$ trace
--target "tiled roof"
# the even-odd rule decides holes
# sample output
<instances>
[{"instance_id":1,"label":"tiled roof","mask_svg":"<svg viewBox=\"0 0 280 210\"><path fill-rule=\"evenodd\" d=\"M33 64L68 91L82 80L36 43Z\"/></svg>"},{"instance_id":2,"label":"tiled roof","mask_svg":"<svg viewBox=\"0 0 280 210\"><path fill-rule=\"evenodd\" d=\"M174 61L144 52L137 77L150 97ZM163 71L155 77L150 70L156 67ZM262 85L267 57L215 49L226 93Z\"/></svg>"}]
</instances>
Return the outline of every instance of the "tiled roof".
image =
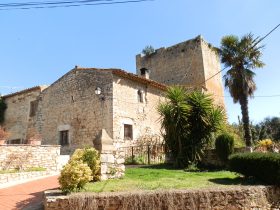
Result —
<instances>
[{"instance_id":1,"label":"tiled roof","mask_svg":"<svg viewBox=\"0 0 280 210\"><path fill-rule=\"evenodd\" d=\"M34 90L39 90L41 91L47 88L49 86L43 85L41 86L36 86L22 90L14 93L8 94L3 96L4 99L7 98L17 95L22 94L29 92L36 91Z\"/></svg>"},{"instance_id":2,"label":"tiled roof","mask_svg":"<svg viewBox=\"0 0 280 210\"><path fill-rule=\"evenodd\" d=\"M127 79L129 79L133 81L148 85L150 85L157 88L162 90L166 90L167 88L167 86L161 83L159 83L153 80L147 79L145 78L132 73L127 72L121 69L112 68L108 69L92 68L88 68L76 67L77 70L99 70L112 71L113 74L124 78Z\"/></svg>"}]
</instances>

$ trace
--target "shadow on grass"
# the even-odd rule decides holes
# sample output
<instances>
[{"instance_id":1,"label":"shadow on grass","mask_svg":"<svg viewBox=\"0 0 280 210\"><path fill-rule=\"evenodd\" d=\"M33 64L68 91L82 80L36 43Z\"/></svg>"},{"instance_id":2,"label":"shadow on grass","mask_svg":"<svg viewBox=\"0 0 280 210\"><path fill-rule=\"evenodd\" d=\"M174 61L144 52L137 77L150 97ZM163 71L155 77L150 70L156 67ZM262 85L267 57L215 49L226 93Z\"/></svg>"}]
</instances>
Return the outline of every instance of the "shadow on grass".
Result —
<instances>
[{"instance_id":1,"label":"shadow on grass","mask_svg":"<svg viewBox=\"0 0 280 210\"><path fill-rule=\"evenodd\" d=\"M237 177L235 178L219 178L209 179L209 181L215 183L215 184L228 185L242 185L246 186L253 185L263 185L265 184L251 177L247 178L241 177Z\"/></svg>"}]
</instances>

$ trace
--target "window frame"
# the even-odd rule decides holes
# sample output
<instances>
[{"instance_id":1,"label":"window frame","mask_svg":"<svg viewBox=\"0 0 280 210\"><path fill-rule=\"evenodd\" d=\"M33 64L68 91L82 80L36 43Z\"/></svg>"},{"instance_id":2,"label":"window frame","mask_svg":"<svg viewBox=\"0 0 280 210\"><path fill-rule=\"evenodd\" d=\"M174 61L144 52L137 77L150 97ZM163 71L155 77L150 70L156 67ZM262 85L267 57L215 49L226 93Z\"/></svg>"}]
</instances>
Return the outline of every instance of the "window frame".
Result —
<instances>
[{"instance_id":1,"label":"window frame","mask_svg":"<svg viewBox=\"0 0 280 210\"><path fill-rule=\"evenodd\" d=\"M133 140L133 125L129 124L124 124L124 140Z\"/></svg>"},{"instance_id":2,"label":"window frame","mask_svg":"<svg viewBox=\"0 0 280 210\"><path fill-rule=\"evenodd\" d=\"M144 103L144 91L140 89L137 91L138 102L140 103Z\"/></svg>"},{"instance_id":3,"label":"window frame","mask_svg":"<svg viewBox=\"0 0 280 210\"><path fill-rule=\"evenodd\" d=\"M69 146L70 143L69 138L69 130L63 130L59 131L59 145L64 146Z\"/></svg>"}]
</instances>

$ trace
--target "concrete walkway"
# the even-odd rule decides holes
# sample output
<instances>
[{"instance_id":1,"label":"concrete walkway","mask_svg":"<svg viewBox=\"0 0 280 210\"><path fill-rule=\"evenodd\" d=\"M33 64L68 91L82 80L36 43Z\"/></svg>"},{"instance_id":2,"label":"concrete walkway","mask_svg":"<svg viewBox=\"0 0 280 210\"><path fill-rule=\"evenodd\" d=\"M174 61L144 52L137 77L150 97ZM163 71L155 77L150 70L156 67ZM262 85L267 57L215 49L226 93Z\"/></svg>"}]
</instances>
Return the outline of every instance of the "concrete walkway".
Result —
<instances>
[{"instance_id":1,"label":"concrete walkway","mask_svg":"<svg viewBox=\"0 0 280 210\"><path fill-rule=\"evenodd\" d=\"M52 189L57 188L59 187L58 180L58 176L51 176L51 177L40 179L11 187L0 189L0 209L3 210L39 210L43 209L42 200L43 196L43 192L48 189Z\"/></svg>"}]
</instances>

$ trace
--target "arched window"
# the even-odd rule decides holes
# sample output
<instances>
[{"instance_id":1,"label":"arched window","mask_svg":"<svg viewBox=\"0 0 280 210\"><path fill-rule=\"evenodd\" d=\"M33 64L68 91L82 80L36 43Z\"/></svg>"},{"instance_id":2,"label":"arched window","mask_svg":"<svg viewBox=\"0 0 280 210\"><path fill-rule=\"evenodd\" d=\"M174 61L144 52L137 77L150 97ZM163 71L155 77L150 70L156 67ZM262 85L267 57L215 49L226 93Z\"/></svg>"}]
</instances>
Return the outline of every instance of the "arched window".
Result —
<instances>
[{"instance_id":1,"label":"arched window","mask_svg":"<svg viewBox=\"0 0 280 210\"><path fill-rule=\"evenodd\" d=\"M143 90L139 90L137 91L138 97L138 102L143 103L144 101L144 97Z\"/></svg>"}]
</instances>

